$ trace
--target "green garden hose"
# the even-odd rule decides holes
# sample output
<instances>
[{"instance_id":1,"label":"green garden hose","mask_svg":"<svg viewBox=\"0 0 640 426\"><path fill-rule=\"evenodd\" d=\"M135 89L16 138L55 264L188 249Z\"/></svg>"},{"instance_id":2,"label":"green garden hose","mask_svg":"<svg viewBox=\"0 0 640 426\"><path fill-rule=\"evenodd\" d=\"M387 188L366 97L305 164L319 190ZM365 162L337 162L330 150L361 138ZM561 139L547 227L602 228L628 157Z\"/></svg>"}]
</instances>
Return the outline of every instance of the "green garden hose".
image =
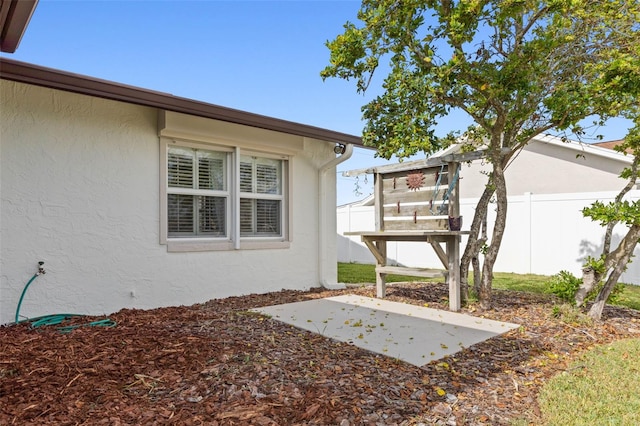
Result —
<instances>
[{"instance_id":1,"label":"green garden hose","mask_svg":"<svg viewBox=\"0 0 640 426\"><path fill-rule=\"evenodd\" d=\"M20 297L17 307L15 317L15 323L17 324L20 322L19 317L19 313L21 305L25 295L28 288L35 279L37 277L43 273L44 273L44 269L42 268L43 262L38 263L40 266L38 272L35 274L33 276L28 282L24 288Z\"/></svg>"},{"instance_id":2,"label":"green garden hose","mask_svg":"<svg viewBox=\"0 0 640 426\"><path fill-rule=\"evenodd\" d=\"M15 323L18 324L22 322L29 322L32 328L35 328L43 326L56 325L60 324L66 320L76 317L82 317L85 315L77 314L55 314L21 320L19 314L21 305L28 288L35 279L40 275L45 274L44 266L44 262L40 261L38 264L38 272L28 281L23 290L17 306L15 317ZM105 319L94 321L88 323L65 326L56 328L62 333L68 333L77 328L82 327L92 327L96 326L109 327L114 327L116 322L108 318Z\"/></svg>"}]
</instances>

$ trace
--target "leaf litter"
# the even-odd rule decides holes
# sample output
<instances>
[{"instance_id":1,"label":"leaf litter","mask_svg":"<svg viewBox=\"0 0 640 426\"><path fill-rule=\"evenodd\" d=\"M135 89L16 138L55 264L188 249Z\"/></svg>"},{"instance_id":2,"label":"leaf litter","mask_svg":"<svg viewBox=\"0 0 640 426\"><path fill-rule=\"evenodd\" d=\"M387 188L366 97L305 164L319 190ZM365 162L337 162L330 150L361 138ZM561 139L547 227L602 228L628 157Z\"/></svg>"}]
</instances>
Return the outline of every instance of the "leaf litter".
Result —
<instances>
[{"instance_id":1,"label":"leaf litter","mask_svg":"<svg viewBox=\"0 0 640 426\"><path fill-rule=\"evenodd\" d=\"M567 364L585 350L623 338L640 336L640 312L612 306L605 308L606 321L588 326L563 322L553 316L553 308L558 302L550 296L516 292L494 291L494 310L482 312L472 305L461 312L495 320L527 325L421 367L359 349L248 311L257 307L349 294L374 297L374 287L341 290L284 291L214 300L193 306L140 310L126 309L109 316L118 323L115 328L80 328L62 335L53 328L30 329L27 324L0 327L0 424L7 425L329 425L505 425L517 419L539 424L539 412L536 399L541 386L552 376L567 369ZM447 310L446 284L402 283L388 287L388 300Z\"/></svg>"}]
</instances>

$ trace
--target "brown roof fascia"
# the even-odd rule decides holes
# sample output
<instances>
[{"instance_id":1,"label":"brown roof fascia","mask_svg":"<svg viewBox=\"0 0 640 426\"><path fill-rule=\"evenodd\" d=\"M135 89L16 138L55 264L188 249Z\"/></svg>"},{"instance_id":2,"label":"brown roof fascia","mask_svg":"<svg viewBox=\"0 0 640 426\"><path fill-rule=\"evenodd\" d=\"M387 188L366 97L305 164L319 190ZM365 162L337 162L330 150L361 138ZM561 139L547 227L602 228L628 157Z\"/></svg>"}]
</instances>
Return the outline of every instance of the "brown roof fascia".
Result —
<instances>
[{"instance_id":1,"label":"brown roof fascia","mask_svg":"<svg viewBox=\"0 0 640 426\"><path fill-rule=\"evenodd\" d=\"M360 137L330 130L215 105L175 96L167 93L154 91L48 68L4 58L0 58L0 78L13 81L113 100L218 120L295 135L338 143L346 143L362 146L362 141Z\"/></svg>"},{"instance_id":2,"label":"brown roof fascia","mask_svg":"<svg viewBox=\"0 0 640 426\"><path fill-rule=\"evenodd\" d=\"M0 51L8 53L14 53L18 46L25 32L31 17L37 5L38 0L0 0Z\"/></svg>"}]
</instances>

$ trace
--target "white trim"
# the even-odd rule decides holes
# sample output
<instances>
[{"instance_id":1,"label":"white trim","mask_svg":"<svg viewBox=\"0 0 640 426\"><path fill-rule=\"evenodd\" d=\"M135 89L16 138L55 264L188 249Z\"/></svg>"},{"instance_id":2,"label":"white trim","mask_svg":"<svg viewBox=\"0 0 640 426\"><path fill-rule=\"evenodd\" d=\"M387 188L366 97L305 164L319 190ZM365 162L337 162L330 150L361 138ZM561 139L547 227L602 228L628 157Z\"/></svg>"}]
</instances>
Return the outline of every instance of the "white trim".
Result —
<instances>
[{"instance_id":1,"label":"white trim","mask_svg":"<svg viewBox=\"0 0 640 426\"><path fill-rule=\"evenodd\" d=\"M270 241L266 238L265 241L250 240L248 241L244 239L240 242L240 250L248 250L271 249L285 249L290 248L290 242L281 240L275 241Z\"/></svg>"},{"instance_id":2,"label":"white trim","mask_svg":"<svg viewBox=\"0 0 640 426\"><path fill-rule=\"evenodd\" d=\"M159 189L160 198L159 209L160 207L159 216L160 220L159 221L159 245L166 245L168 242L168 221L167 212L168 208L167 201L167 192L168 170L167 164L168 160L168 143L162 136L160 139L160 152L159 165L160 169Z\"/></svg>"},{"instance_id":3,"label":"white trim","mask_svg":"<svg viewBox=\"0 0 640 426\"><path fill-rule=\"evenodd\" d=\"M233 216L233 232L231 236L233 243L233 249L237 250L241 250L240 239L240 225L239 214ZM233 206L233 212L240 212L240 186L236 179L233 179L233 190L232 194ZM239 175L241 154L239 146L234 148L233 167L232 171L234 177Z\"/></svg>"},{"instance_id":4,"label":"white trim","mask_svg":"<svg viewBox=\"0 0 640 426\"><path fill-rule=\"evenodd\" d=\"M212 251L225 251L232 250L234 247L231 241L196 241L196 239L181 240L179 239L169 239L167 243L166 242L168 252L189 252Z\"/></svg>"},{"instance_id":5,"label":"white trim","mask_svg":"<svg viewBox=\"0 0 640 426\"><path fill-rule=\"evenodd\" d=\"M211 144L226 145L231 151L235 147L273 154L294 155L303 150L304 146L304 137L263 129L244 126L238 124L226 122L169 111L160 110L158 123L160 136Z\"/></svg>"}]
</instances>

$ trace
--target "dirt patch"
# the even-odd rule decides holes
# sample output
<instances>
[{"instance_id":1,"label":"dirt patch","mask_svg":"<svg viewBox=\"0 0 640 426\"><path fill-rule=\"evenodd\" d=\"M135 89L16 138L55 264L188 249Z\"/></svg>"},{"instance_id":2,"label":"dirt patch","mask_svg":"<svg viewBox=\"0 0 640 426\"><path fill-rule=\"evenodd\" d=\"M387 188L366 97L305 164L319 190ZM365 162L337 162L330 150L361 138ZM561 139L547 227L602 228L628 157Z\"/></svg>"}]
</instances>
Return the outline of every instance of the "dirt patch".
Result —
<instances>
[{"instance_id":1,"label":"dirt patch","mask_svg":"<svg viewBox=\"0 0 640 426\"><path fill-rule=\"evenodd\" d=\"M495 309L481 314L486 318L527 325L420 368L251 313L247 309L352 293L373 297L376 291L371 287L344 291L288 291L215 300L199 305L148 310L123 310L109 317L117 322L117 328L79 328L68 334L60 334L52 327L32 330L25 324L0 328L0 424L33 425L50 424L175 425L287 425L291 424L346 425L440 424L461 425L500 425L516 418L538 419L536 395L547 379L562 370L573 357L592 346L628 337L640 337L640 312L607 306L605 322L589 327L561 322L552 316L554 300L548 297L514 292L495 292ZM388 299L446 310L447 288L442 284L399 284L388 288ZM480 316L472 307L462 312Z\"/></svg>"}]
</instances>

